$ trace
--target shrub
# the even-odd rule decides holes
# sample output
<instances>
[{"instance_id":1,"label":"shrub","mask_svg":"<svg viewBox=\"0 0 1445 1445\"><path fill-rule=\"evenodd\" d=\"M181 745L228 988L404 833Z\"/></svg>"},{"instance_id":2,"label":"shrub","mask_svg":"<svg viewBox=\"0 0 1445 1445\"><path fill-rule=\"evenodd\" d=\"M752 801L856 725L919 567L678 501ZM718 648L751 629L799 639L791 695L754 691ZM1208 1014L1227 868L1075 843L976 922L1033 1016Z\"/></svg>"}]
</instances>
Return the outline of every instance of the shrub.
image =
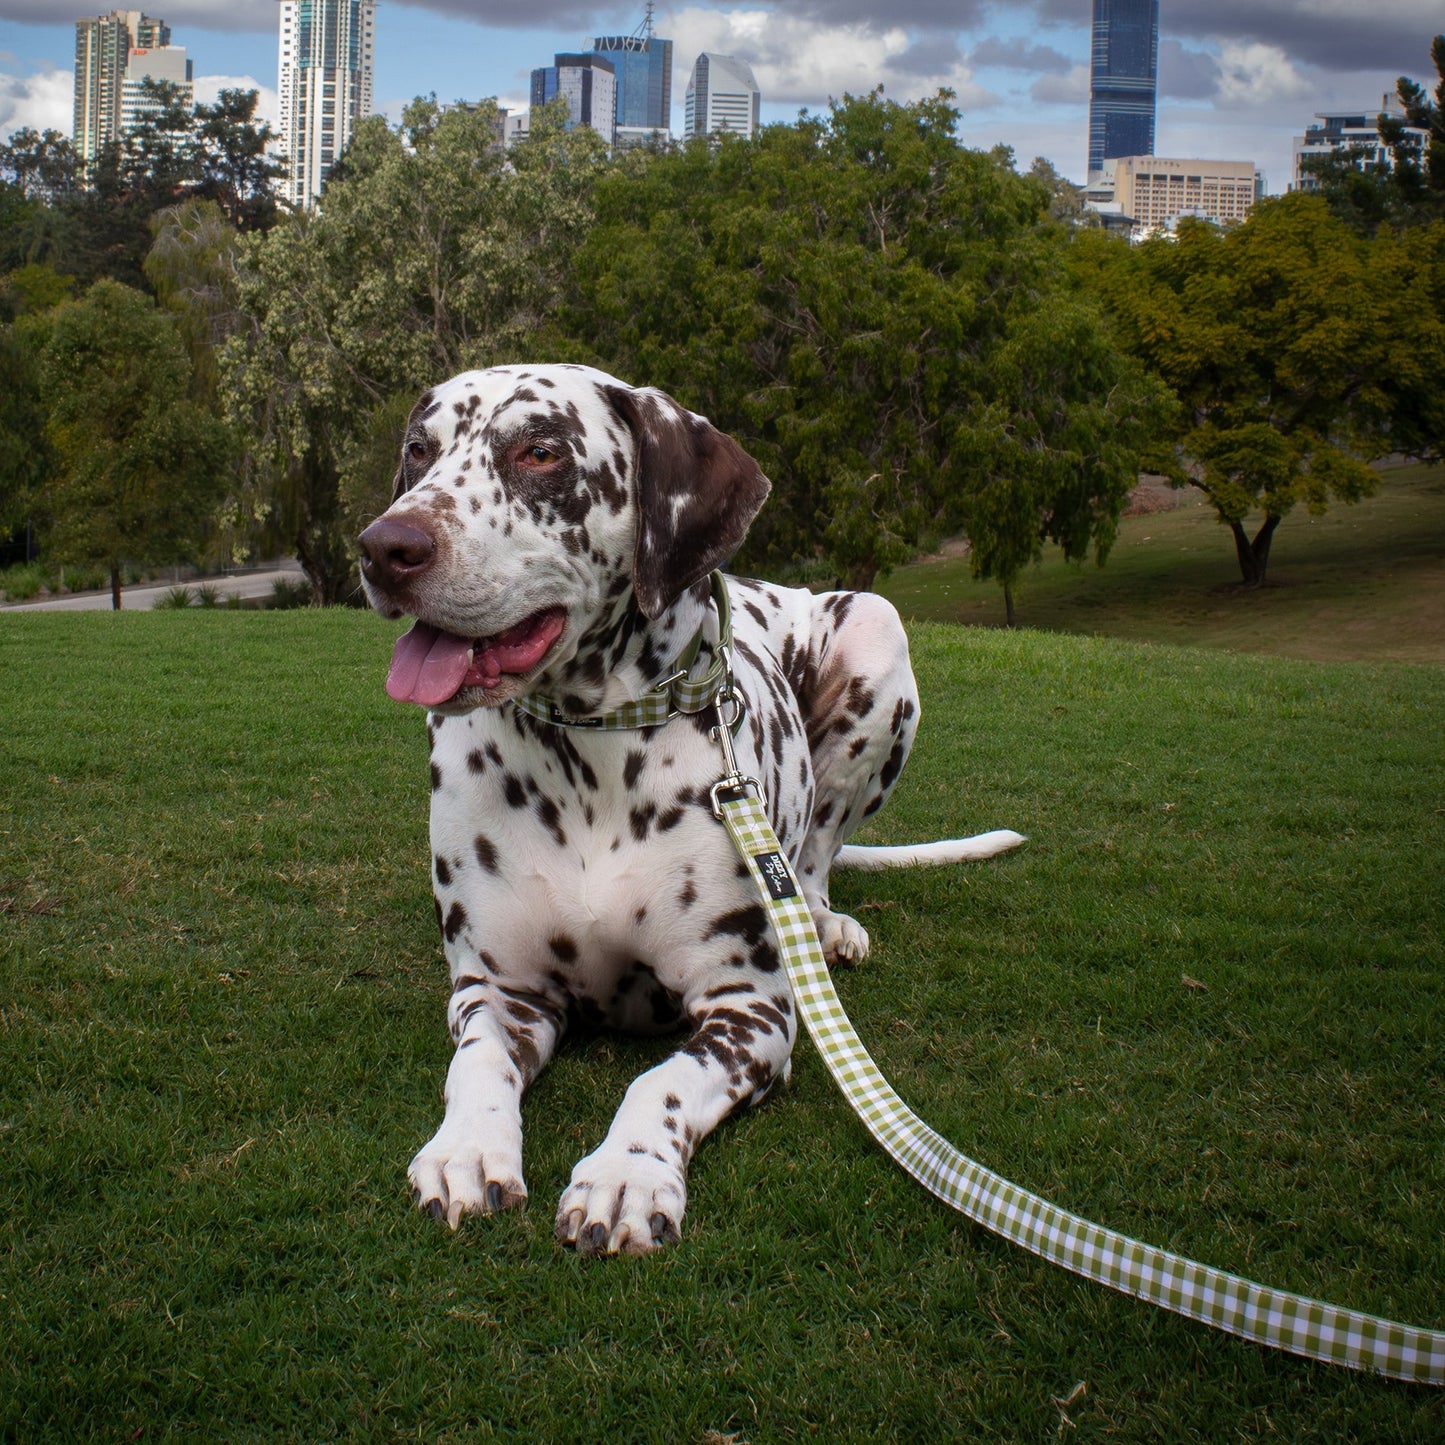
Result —
<instances>
[{"instance_id":1,"label":"shrub","mask_svg":"<svg viewBox=\"0 0 1445 1445\"><path fill-rule=\"evenodd\" d=\"M56 580L57 584L54 590L65 590L71 593L105 589L108 585L108 576L105 570L99 567L83 566L61 567Z\"/></svg>"},{"instance_id":2,"label":"shrub","mask_svg":"<svg viewBox=\"0 0 1445 1445\"><path fill-rule=\"evenodd\" d=\"M34 597L46 584L48 579L44 568L37 562L15 564L0 574L0 589L11 602L23 601Z\"/></svg>"},{"instance_id":3,"label":"shrub","mask_svg":"<svg viewBox=\"0 0 1445 1445\"><path fill-rule=\"evenodd\" d=\"M300 579L293 581L282 578L273 581L269 607L274 610L287 610L309 606L312 599L312 589L307 581Z\"/></svg>"}]
</instances>

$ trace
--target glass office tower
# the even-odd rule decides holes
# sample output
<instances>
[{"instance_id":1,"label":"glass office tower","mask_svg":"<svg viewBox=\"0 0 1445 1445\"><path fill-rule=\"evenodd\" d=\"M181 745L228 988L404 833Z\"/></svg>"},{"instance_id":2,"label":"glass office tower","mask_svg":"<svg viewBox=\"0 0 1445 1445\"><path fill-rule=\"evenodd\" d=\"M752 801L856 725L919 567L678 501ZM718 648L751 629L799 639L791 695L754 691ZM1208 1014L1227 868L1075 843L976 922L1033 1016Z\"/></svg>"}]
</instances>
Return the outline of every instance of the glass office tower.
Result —
<instances>
[{"instance_id":1,"label":"glass office tower","mask_svg":"<svg viewBox=\"0 0 1445 1445\"><path fill-rule=\"evenodd\" d=\"M1091 179L1103 172L1105 160L1128 156L1152 155L1154 151L1159 12L1158 0L1094 0L1091 65L1088 170Z\"/></svg>"}]
</instances>

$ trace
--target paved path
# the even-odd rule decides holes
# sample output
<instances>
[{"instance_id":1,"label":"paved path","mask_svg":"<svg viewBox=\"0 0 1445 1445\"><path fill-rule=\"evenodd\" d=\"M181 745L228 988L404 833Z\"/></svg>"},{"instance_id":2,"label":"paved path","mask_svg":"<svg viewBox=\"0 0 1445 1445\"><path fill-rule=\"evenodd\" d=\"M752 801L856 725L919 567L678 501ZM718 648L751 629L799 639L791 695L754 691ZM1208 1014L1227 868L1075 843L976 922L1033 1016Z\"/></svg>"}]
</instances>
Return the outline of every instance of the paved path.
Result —
<instances>
[{"instance_id":1,"label":"paved path","mask_svg":"<svg viewBox=\"0 0 1445 1445\"><path fill-rule=\"evenodd\" d=\"M230 574L214 577L190 579L184 584L194 589L203 582L215 587L222 601L232 595L248 598L269 596L274 582L280 580L295 582L303 577L300 566L293 561L269 570ZM42 610L111 610L111 593L107 590L55 597L12 605L0 604L0 613ZM177 583L163 583L127 587L122 590L122 609L127 610L148 610Z\"/></svg>"}]
</instances>

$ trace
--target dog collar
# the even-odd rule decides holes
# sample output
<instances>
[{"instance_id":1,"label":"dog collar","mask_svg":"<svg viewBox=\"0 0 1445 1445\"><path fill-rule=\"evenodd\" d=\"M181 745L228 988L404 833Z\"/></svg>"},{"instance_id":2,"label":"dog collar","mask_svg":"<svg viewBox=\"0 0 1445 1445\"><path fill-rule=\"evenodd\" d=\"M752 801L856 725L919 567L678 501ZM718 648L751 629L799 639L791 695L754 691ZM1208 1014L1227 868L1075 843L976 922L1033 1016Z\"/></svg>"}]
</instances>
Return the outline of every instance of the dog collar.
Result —
<instances>
[{"instance_id":1,"label":"dog collar","mask_svg":"<svg viewBox=\"0 0 1445 1445\"><path fill-rule=\"evenodd\" d=\"M696 678L689 675L704 645L701 627L672 665L669 673L638 699L606 713L582 716L565 713L545 694L533 693L514 699L512 705L536 720L557 726L604 731L636 730L661 725L681 713L694 714L703 712L721 696L731 692L732 677L731 666L732 631L730 607L725 581L719 570L710 574L712 600L717 612L719 641L711 647L711 660L705 671ZM741 708L731 728L735 732L741 721Z\"/></svg>"}]
</instances>

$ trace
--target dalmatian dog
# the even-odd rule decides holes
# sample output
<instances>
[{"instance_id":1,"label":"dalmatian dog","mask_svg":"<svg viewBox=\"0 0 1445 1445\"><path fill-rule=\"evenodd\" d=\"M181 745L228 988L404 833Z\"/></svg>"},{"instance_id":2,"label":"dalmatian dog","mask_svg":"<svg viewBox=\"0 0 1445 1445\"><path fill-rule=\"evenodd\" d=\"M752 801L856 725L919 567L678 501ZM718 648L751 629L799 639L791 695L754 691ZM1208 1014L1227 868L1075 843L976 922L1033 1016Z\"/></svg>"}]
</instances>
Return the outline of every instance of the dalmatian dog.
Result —
<instances>
[{"instance_id":1,"label":"dalmatian dog","mask_svg":"<svg viewBox=\"0 0 1445 1445\"><path fill-rule=\"evenodd\" d=\"M409 1178L419 1208L448 1223L525 1204L520 1103L571 1022L640 1031L687 1030L677 1052L632 1082L603 1141L576 1165L556 1212L557 1239L585 1254L643 1253L680 1238L690 1157L718 1122L786 1078L798 1021L767 915L709 800L724 765L708 714L681 714L659 726L619 732L581 725L636 701L680 669L706 673L720 640L709 575L737 549L771 485L740 445L662 393L580 366L519 366L464 373L423 394L407 422L392 506L360 535L363 587L381 615L417 619L396 644L386 685L391 697L428 710L433 891L452 981L447 1020L454 1043L441 1127L410 1163ZM730 577L732 665L745 716L733 742L742 772L760 780L771 822L794 867L829 958L855 962L869 947L864 928L829 905L828 877L835 860L865 865L984 857L1023 840L1007 831L911 850L843 850L844 840L886 800L906 760L920 716L904 631L892 606L872 593L811 593ZM547 720L515 704L544 697Z\"/></svg>"}]
</instances>

